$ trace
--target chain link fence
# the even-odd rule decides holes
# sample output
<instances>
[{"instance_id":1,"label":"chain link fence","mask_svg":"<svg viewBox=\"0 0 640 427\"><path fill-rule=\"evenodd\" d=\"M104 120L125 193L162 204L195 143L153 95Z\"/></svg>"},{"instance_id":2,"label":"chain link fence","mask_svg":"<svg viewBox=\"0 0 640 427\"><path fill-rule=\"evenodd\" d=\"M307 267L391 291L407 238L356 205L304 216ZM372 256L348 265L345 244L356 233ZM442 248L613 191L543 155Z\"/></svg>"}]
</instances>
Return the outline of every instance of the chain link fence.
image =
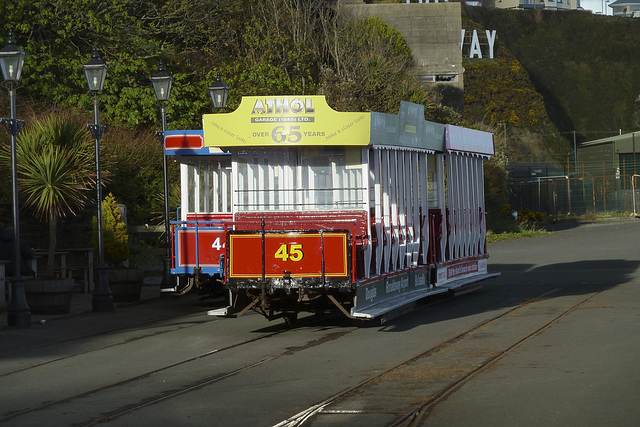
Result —
<instances>
[{"instance_id":1,"label":"chain link fence","mask_svg":"<svg viewBox=\"0 0 640 427\"><path fill-rule=\"evenodd\" d=\"M610 213L632 213L637 216L640 212L640 175L617 175L611 176L585 177L551 177L521 180L514 180L510 182L511 196L511 205L516 211L530 210L544 213L549 216L568 215L600 215Z\"/></svg>"}]
</instances>

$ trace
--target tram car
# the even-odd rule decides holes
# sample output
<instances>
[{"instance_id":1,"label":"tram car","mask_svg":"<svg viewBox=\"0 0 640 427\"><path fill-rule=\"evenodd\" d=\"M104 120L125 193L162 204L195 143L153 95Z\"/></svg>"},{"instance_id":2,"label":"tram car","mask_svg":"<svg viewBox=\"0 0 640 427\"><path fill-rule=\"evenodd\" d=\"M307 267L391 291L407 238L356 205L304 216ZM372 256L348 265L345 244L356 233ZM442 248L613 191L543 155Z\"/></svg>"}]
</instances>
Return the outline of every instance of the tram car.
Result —
<instances>
[{"instance_id":1,"label":"tram car","mask_svg":"<svg viewBox=\"0 0 640 427\"><path fill-rule=\"evenodd\" d=\"M323 96L282 96L274 97L245 97L233 113L203 115L203 131L168 131L165 135L165 153L181 165L181 206L172 227L172 273L176 278L175 287L163 291L175 292L192 285L219 284L227 295L229 305L210 314L236 317L254 309L268 319L283 318L291 324L300 312L326 313L334 310L354 319L368 320L393 317L429 295L466 292L496 274L488 274L484 199L483 160L494 154L493 134L424 120L424 107L402 101L398 115L372 112L337 112L330 107Z\"/></svg>"}]
</instances>

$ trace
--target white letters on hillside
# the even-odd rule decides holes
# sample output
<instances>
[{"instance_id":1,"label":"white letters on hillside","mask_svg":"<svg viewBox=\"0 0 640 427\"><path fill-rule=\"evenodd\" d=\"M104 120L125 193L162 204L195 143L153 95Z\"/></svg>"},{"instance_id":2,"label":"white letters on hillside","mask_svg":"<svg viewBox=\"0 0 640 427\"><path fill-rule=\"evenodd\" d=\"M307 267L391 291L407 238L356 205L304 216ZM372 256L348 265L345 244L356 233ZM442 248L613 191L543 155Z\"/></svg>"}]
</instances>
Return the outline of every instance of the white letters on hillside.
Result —
<instances>
[{"instance_id":1,"label":"white letters on hillside","mask_svg":"<svg viewBox=\"0 0 640 427\"><path fill-rule=\"evenodd\" d=\"M483 58L482 52L481 45L478 35L477 30L473 30L471 38L471 42L469 48L469 58ZM486 43L489 49L488 56L489 58L493 59L494 55L494 46L496 34L496 30L485 30L486 38ZM465 45L465 29L461 29L461 50L462 52Z\"/></svg>"}]
</instances>

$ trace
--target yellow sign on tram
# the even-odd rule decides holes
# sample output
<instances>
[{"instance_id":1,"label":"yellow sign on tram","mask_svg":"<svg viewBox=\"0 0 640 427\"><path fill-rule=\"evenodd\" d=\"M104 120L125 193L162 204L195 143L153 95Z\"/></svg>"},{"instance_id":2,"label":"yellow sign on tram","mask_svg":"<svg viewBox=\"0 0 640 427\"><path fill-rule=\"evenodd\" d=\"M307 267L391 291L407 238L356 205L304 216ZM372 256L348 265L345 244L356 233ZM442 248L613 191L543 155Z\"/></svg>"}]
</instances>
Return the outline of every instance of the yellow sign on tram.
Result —
<instances>
[{"instance_id":1,"label":"yellow sign on tram","mask_svg":"<svg viewBox=\"0 0 640 427\"><path fill-rule=\"evenodd\" d=\"M358 112L337 112L328 105L324 96L274 96L270 97L243 97L240 106L233 112L226 114L203 114L204 145L210 147L296 145L365 145L369 144L370 124L370 113Z\"/></svg>"}]
</instances>

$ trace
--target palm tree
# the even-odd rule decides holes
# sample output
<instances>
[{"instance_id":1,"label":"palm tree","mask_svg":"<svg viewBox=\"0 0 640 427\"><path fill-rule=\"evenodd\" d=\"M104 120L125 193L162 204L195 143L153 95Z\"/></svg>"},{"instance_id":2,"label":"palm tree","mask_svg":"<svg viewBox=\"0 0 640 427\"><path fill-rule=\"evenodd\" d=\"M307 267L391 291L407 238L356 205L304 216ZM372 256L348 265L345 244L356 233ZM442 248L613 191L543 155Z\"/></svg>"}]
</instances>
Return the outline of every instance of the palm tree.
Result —
<instances>
[{"instance_id":1,"label":"palm tree","mask_svg":"<svg viewBox=\"0 0 640 427\"><path fill-rule=\"evenodd\" d=\"M84 207L90 190L95 187L95 174L93 156L93 145L91 137L84 126L70 118L53 114L41 121L37 120L20 134L17 145L18 183L19 191L25 199L23 207L33 209L37 217L46 220L49 224L49 242L47 264L47 275L53 275L57 222L58 217L76 213ZM0 149L0 165L10 168L10 149L5 144Z\"/></svg>"}]
</instances>

